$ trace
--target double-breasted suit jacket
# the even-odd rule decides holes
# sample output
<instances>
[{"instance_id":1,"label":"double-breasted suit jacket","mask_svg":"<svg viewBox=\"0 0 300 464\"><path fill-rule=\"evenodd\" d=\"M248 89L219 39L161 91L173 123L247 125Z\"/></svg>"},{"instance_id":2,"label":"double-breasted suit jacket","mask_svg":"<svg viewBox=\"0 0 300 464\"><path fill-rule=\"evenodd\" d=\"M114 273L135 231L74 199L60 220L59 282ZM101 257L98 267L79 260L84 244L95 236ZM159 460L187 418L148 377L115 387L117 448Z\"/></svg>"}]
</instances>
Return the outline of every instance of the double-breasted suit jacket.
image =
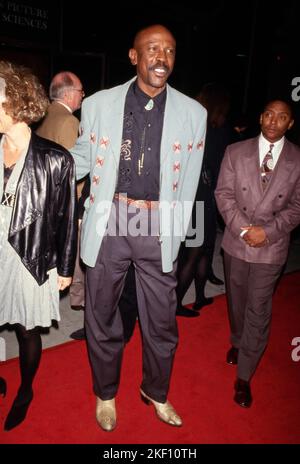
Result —
<instances>
[{"instance_id":1,"label":"double-breasted suit jacket","mask_svg":"<svg viewBox=\"0 0 300 464\"><path fill-rule=\"evenodd\" d=\"M226 226L223 238L222 246L225 251L232 256L250 263L284 264L286 260L289 246L290 233L300 222L300 148L285 139L283 148L268 185L265 191L263 191L261 180L259 160L259 137L251 139L228 146L223 160L215 194L218 207L225 221ZM269 243L265 246L256 248L248 246L240 236L241 228L250 224L262 226L266 233Z\"/></svg>"},{"instance_id":2,"label":"double-breasted suit jacket","mask_svg":"<svg viewBox=\"0 0 300 464\"><path fill-rule=\"evenodd\" d=\"M162 255L162 266L163 272L170 272L178 253L180 243L184 238L188 225L201 169L206 131L206 110L196 101L186 96L167 85L167 94L161 143L160 166L160 235ZM125 98L132 80L122 85L108 90L101 91L84 100L81 113L80 134L76 144L71 150L75 160L78 180L90 172L91 184L90 196L85 203L85 211L82 226L81 256L85 264L94 267L106 227L117 182L122 138ZM183 201L191 203L183 215L181 209ZM166 204L170 206L170 215L168 213Z\"/></svg>"}]
</instances>

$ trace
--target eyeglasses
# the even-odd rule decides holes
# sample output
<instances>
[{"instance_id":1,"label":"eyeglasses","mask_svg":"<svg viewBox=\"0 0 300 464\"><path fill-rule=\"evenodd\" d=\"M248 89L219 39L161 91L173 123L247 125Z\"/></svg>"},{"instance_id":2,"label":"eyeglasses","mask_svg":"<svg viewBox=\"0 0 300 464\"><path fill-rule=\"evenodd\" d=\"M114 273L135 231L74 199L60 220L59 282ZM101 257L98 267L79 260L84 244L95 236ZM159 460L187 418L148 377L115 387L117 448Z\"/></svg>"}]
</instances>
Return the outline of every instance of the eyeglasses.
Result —
<instances>
[{"instance_id":1,"label":"eyeglasses","mask_svg":"<svg viewBox=\"0 0 300 464\"><path fill-rule=\"evenodd\" d=\"M69 89L72 90L80 92L82 96L85 96L85 93L83 89L79 89L72 87Z\"/></svg>"}]
</instances>

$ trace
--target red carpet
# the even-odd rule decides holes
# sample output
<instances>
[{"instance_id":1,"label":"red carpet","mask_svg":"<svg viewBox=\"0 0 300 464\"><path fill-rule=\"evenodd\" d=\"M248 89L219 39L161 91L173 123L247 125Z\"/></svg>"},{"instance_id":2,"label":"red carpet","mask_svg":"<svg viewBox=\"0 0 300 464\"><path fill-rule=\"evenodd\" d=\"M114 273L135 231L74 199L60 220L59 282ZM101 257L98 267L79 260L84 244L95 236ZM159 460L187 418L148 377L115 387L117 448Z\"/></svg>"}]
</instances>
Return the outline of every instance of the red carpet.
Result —
<instances>
[{"instance_id":1,"label":"red carpet","mask_svg":"<svg viewBox=\"0 0 300 464\"><path fill-rule=\"evenodd\" d=\"M182 428L172 428L157 420L152 408L146 406L140 401L138 390L141 373L141 361L140 338L138 329L125 351L120 389L117 401L118 411L118 426L113 433L102 432L94 419L95 399L92 392L90 371L84 342L71 342L44 351L40 368L35 384L35 397L24 423L11 432L3 432L3 423L18 387L17 360L13 359L1 364L1 375L8 381L8 393L5 399L0 398L0 443L67 443L144 444L253 443L300 443L300 362L294 362L291 357L294 348L291 343L295 337L300 337L300 272L283 277L275 295L271 336L269 345L252 383L254 403L248 411L233 403L233 384L235 377L235 367L227 365L224 361L226 352L229 346L228 340L229 330L226 311L226 301L224 296L216 297L214 304L203 309L201 316L195 320L179 318L180 342L176 357L169 398L183 417L184 423Z\"/></svg>"}]
</instances>

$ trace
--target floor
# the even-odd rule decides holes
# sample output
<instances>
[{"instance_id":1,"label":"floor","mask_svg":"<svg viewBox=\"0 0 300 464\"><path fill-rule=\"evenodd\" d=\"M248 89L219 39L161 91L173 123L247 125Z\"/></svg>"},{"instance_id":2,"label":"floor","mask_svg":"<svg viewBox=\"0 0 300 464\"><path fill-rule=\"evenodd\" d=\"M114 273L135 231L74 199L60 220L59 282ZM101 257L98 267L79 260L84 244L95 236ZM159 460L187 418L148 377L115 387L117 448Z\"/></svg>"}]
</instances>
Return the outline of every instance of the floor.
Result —
<instances>
[{"instance_id":1,"label":"floor","mask_svg":"<svg viewBox=\"0 0 300 464\"><path fill-rule=\"evenodd\" d=\"M83 311L75 311L70 308L69 300L69 296L67 295L61 298L60 306L61 320L59 323L55 323L50 329L46 329L42 336L43 348L47 348L53 346L64 343L71 340L70 335L73 331L82 327L83 323ZM0 361L2 361L18 356L18 347L14 331L4 326L0 328ZM289 255L285 272L290 272L300 269L300 232L294 235L291 245ZM220 245L222 237L221 230L218 233L214 257L213 266L215 273L219 278L224 279L224 275L222 259L220 252ZM208 282L205 290L207 297L214 296L220 294L225 293L225 285L217 286ZM183 303L190 303L194 301L194 287L192 284L184 299Z\"/></svg>"}]
</instances>

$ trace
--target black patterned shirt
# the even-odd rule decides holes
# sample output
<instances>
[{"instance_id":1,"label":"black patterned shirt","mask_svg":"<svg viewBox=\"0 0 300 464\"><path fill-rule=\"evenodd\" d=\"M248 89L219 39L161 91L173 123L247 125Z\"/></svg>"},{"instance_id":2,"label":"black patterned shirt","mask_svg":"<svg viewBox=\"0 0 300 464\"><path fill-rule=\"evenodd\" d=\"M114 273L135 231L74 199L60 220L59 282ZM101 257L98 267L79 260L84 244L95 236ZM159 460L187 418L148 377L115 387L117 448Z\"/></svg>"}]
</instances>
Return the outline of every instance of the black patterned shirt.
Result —
<instances>
[{"instance_id":1,"label":"black patterned shirt","mask_svg":"<svg viewBox=\"0 0 300 464\"><path fill-rule=\"evenodd\" d=\"M126 194L129 198L155 201L159 199L160 181L160 149L163 125L164 114L166 99L166 88L158 95L152 99L141 90L135 81L130 85L125 102L122 143L121 149L119 171L116 193L121 193Z\"/></svg>"}]
</instances>

